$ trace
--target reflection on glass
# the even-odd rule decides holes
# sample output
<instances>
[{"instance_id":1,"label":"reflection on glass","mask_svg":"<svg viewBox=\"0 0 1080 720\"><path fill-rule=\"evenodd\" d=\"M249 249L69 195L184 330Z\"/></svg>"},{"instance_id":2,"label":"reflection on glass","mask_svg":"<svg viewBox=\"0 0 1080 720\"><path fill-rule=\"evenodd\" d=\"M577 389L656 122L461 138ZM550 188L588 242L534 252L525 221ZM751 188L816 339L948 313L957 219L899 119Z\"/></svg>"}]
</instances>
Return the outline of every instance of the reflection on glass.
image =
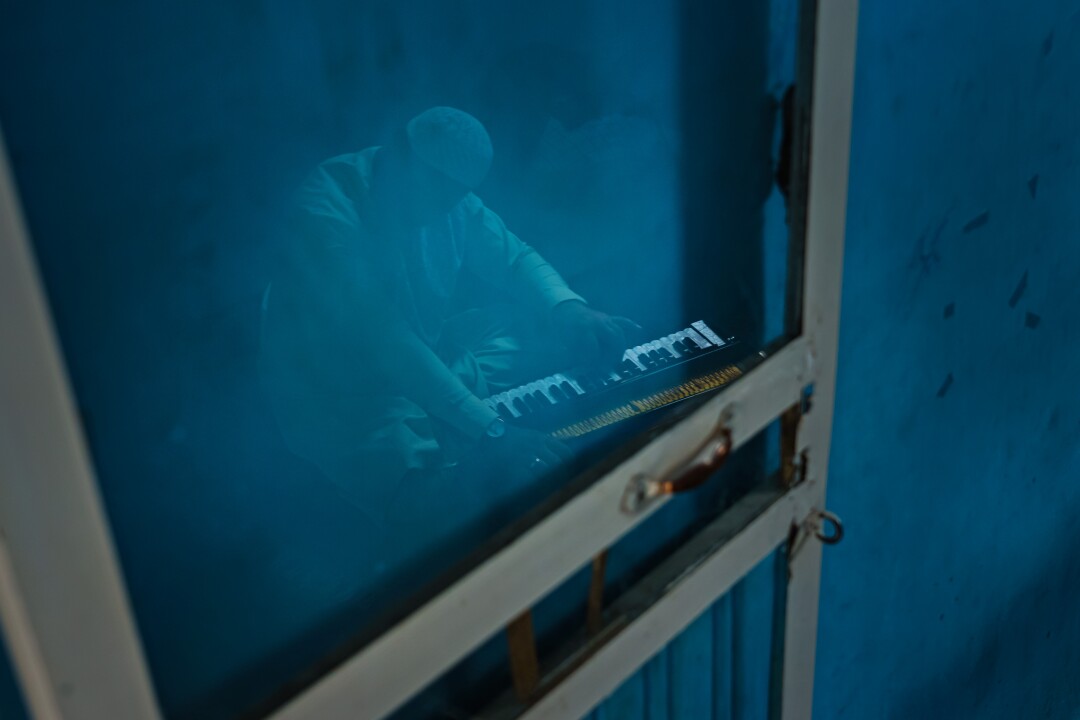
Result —
<instances>
[{"instance_id":1,"label":"reflection on glass","mask_svg":"<svg viewBox=\"0 0 1080 720\"><path fill-rule=\"evenodd\" d=\"M777 333L787 262L783 211L770 183L775 159L776 100L790 79L792 31L770 31L770 13L792 18L796 0L748 3L582 1L437 3L334 0L315 4L84 5L65 1L72 30L56 27L55 14L34 4L0 18L0 47L24 69L0 78L0 117L157 692L168 717L225 717L278 700L311 679L310 669L366 631L600 458L626 447L684 403L738 377L738 365Z\"/></svg>"},{"instance_id":2,"label":"reflection on glass","mask_svg":"<svg viewBox=\"0 0 1080 720\"><path fill-rule=\"evenodd\" d=\"M522 242L474 192L490 171L494 149L487 130L474 116L453 107L433 107L412 118L388 143L323 161L298 192L281 261L263 297L260 373L284 439L296 454L315 465L370 521L372 573L396 564L420 547L435 545L503 494L556 470L574 454L567 442L726 383L738 375L726 342L702 321L643 343L639 324L590 306L535 249ZM458 287L479 284L492 291L485 305L455 310ZM457 492L466 483L488 488L480 494Z\"/></svg>"}]
</instances>

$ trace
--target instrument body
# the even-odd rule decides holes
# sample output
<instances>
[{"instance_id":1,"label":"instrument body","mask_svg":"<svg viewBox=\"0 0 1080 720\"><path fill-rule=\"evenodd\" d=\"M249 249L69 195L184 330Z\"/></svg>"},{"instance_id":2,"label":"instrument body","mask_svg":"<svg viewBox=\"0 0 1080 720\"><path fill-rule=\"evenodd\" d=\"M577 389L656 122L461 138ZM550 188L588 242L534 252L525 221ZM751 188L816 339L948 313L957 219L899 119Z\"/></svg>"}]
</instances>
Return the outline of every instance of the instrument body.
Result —
<instances>
[{"instance_id":1,"label":"instrument body","mask_svg":"<svg viewBox=\"0 0 1080 720\"><path fill-rule=\"evenodd\" d=\"M577 438L616 423L725 385L741 374L734 349L737 344L733 338L723 339L701 320L684 329L650 342L627 349L619 366L606 371L582 368L555 374L486 398L485 402L507 422L550 433L560 439Z\"/></svg>"}]
</instances>

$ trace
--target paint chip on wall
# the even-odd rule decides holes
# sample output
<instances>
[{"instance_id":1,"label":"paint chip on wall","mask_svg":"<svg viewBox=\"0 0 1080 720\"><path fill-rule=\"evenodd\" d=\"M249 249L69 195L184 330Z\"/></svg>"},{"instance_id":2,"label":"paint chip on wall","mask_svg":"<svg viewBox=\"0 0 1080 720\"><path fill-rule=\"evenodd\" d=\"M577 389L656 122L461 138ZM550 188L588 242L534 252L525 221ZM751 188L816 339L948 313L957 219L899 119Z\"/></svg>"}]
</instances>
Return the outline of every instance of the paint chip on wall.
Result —
<instances>
[{"instance_id":1,"label":"paint chip on wall","mask_svg":"<svg viewBox=\"0 0 1080 720\"><path fill-rule=\"evenodd\" d=\"M982 227L988 223L990 215L989 211L985 211L975 217L962 227L962 232L965 234L969 233L977 229Z\"/></svg>"},{"instance_id":2,"label":"paint chip on wall","mask_svg":"<svg viewBox=\"0 0 1080 720\"><path fill-rule=\"evenodd\" d=\"M937 393L937 398L942 398L946 395L950 388L953 383L954 379L953 375L950 371L945 379L942 385Z\"/></svg>"},{"instance_id":3,"label":"paint chip on wall","mask_svg":"<svg viewBox=\"0 0 1080 720\"><path fill-rule=\"evenodd\" d=\"M1009 300L1009 308L1015 308L1025 293L1028 281L1028 272L1026 269Z\"/></svg>"}]
</instances>

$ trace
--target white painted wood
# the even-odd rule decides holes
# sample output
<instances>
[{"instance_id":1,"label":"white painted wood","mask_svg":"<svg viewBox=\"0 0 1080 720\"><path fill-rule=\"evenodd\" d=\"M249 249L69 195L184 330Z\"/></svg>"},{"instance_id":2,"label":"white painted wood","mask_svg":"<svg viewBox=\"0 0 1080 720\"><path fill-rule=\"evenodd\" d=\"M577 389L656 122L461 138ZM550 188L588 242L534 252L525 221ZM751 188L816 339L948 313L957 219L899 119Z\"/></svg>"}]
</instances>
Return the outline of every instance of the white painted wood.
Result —
<instances>
[{"instance_id":1,"label":"white painted wood","mask_svg":"<svg viewBox=\"0 0 1080 720\"><path fill-rule=\"evenodd\" d=\"M13 659L14 671L20 685L25 704L37 720L58 720L62 717L48 668L33 630L30 615L15 583L15 573L5 537L0 534L0 616L5 634L4 640Z\"/></svg>"},{"instance_id":2,"label":"white painted wood","mask_svg":"<svg viewBox=\"0 0 1080 720\"><path fill-rule=\"evenodd\" d=\"M703 562L679 580L678 584L613 638L588 661L571 673L551 692L542 698L520 717L524 720L562 720L581 717L611 693L645 662L658 652L735 584L786 540L793 517L805 516L809 509L808 488L799 486L787 493Z\"/></svg>"},{"instance_id":3,"label":"white painted wood","mask_svg":"<svg viewBox=\"0 0 1080 720\"><path fill-rule=\"evenodd\" d=\"M835 392L847 194L858 9L858 0L819 0L814 67L814 84L804 297L804 332L814 355L814 390L812 410L802 420L796 446L807 452L807 483L814 507L824 510ZM822 545L811 538L791 560L791 574L787 594L782 675L781 712L783 720L805 720L812 716L814 672Z\"/></svg>"},{"instance_id":4,"label":"white painted wood","mask_svg":"<svg viewBox=\"0 0 1080 720\"><path fill-rule=\"evenodd\" d=\"M823 546L816 538L809 538L790 561L785 623L782 631L784 635L784 660L782 668L781 717L785 720L810 720L813 709L814 655L816 648L816 633L818 621L819 591ZM821 499L820 485L807 488L817 496L813 505L820 505Z\"/></svg>"},{"instance_id":5,"label":"white painted wood","mask_svg":"<svg viewBox=\"0 0 1080 720\"><path fill-rule=\"evenodd\" d=\"M95 485L93 473L36 269L3 143L0 136L0 537L0 619L10 642L13 663L35 717L98 720L108 718L139 720L159 717L158 710Z\"/></svg>"}]
</instances>

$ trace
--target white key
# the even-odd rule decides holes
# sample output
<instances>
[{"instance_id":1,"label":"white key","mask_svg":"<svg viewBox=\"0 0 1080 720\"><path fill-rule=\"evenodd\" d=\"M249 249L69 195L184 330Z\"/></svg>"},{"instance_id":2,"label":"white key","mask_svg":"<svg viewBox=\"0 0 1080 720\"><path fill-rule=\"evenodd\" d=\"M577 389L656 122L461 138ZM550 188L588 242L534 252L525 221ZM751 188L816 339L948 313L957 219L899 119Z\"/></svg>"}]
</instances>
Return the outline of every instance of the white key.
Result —
<instances>
[{"instance_id":1,"label":"white key","mask_svg":"<svg viewBox=\"0 0 1080 720\"><path fill-rule=\"evenodd\" d=\"M696 329L717 347L722 347L726 344L717 334L702 321L698 321L691 324Z\"/></svg>"},{"instance_id":2,"label":"white key","mask_svg":"<svg viewBox=\"0 0 1080 720\"><path fill-rule=\"evenodd\" d=\"M509 409L513 418L518 418L523 416L513 404L514 397L511 392L504 393L505 398L503 402Z\"/></svg>"},{"instance_id":3,"label":"white key","mask_svg":"<svg viewBox=\"0 0 1080 720\"><path fill-rule=\"evenodd\" d=\"M624 359L630 360L640 371L645 371L646 367L638 360L637 356L640 348L630 348L624 354Z\"/></svg>"},{"instance_id":4,"label":"white key","mask_svg":"<svg viewBox=\"0 0 1080 720\"><path fill-rule=\"evenodd\" d=\"M524 395L530 395L536 392L540 389L539 386L540 385L539 381L534 381L522 387Z\"/></svg>"},{"instance_id":5,"label":"white key","mask_svg":"<svg viewBox=\"0 0 1080 720\"><path fill-rule=\"evenodd\" d=\"M578 395L584 395L585 391L574 379L560 373L555 376L560 382L567 382Z\"/></svg>"},{"instance_id":6,"label":"white key","mask_svg":"<svg viewBox=\"0 0 1080 720\"><path fill-rule=\"evenodd\" d=\"M537 386L537 390L552 404L556 404L556 400L550 391L550 378L545 378L544 380L538 381L534 384Z\"/></svg>"},{"instance_id":7,"label":"white key","mask_svg":"<svg viewBox=\"0 0 1080 720\"><path fill-rule=\"evenodd\" d=\"M705 348L712 347L711 343L693 328L688 328L686 331L688 337L696 343L701 348Z\"/></svg>"}]
</instances>

